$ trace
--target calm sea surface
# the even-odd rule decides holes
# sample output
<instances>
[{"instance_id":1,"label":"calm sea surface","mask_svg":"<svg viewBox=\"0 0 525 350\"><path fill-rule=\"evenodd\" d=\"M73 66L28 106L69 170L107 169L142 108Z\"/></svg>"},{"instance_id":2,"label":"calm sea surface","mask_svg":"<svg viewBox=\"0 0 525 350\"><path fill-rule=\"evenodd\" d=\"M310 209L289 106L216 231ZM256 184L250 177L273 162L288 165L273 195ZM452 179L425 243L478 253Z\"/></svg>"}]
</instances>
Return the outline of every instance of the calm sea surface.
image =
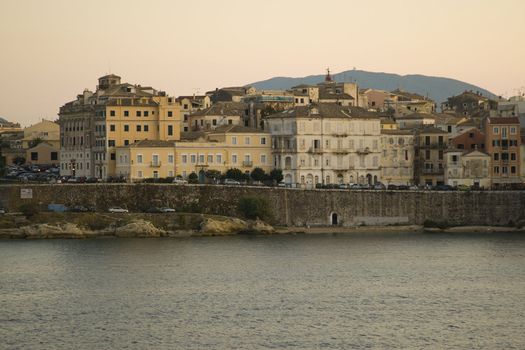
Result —
<instances>
[{"instance_id":1,"label":"calm sea surface","mask_svg":"<svg viewBox=\"0 0 525 350\"><path fill-rule=\"evenodd\" d=\"M0 349L257 349L261 348L330 349L525 349L525 236L514 234L480 235L421 235L396 233L311 236L249 236L175 239L114 239L78 240L0 241Z\"/></svg>"}]
</instances>

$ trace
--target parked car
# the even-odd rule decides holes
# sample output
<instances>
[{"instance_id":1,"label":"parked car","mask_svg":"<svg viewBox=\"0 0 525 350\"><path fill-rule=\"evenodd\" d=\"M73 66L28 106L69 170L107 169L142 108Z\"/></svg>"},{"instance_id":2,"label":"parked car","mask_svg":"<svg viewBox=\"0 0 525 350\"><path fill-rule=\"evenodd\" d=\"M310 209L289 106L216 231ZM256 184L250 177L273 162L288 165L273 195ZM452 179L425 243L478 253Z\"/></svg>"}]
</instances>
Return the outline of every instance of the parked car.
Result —
<instances>
[{"instance_id":1,"label":"parked car","mask_svg":"<svg viewBox=\"0 0 525 350\"><path fill-rule=\"evenodd\" d=\"M157 207L151 207L146 210L147 213L162 213L161 208Z\"/></svg>"},{"instance_id":2,"label":"parked car","mask_svg":"<svg viewBox=\"0 0 525 350\"><path fill-rule=\"evenodd\" d=\"M445 184L441 184L443 185L436 185L433 189L437 191L452 191L456 190L453 186Z\"/></svg>"},{"instance_id":3,"label":"parked car","mask_svg":"<svg viewBox=\"0 0 525 350\"><path fill-rule=\"evenodd\" d=\"M6 212L6 210L2 208L0 208L0 214L5 214Z\"/></svg>"},{"instance_id":4,"label":"parked car","mask_svg":"<svg viewBox=\"0 0 525 350\"><path fill-rule=\"evenodd\" d=\"M161 212L164 213L174 213L175 211L175 209L167 207L164 207L160 208Z\"/></svg>"},{"instance_id":5,"label":"parked car","mask_svg":"<svg viewBox=\"0 0 525 350\"><path fill-rule=\"evenodd\" d=\"M242 184L238 181L233 179L225 179L223 183L225 185L240 185Z\"/></svg>"},{"instance_id":6,"label":"parked car","mask_svg":"<svg viewBox=\"0 0 525 350\"><path fill-rule=\"evenodd\" d=\"M349 189L350 187L350 185L346 184L339 184L338 188L341 189Z\"/></svg>"},{"instance_id":7,"label":"parked car","mask_svg":"<svg viewBox=\"0 0 525 350\"><path fill-rule=\"evenodd\" d=\"M397 190L398 188L398 186L393 184L389 184L387 187L388 190Z\"/></svg>"},{"instance_id":8,"label":"parked car","mask_svg":"<svg viewBox=\"0 0 525 350\"><path fill-rule=\"evenodd\" d=\"M99 179L95 177L91 177L89 178L88 178L84 181L87 183L98 183Z\"/></svg>"},{"instance_id":9,"label":"parked car","mask_svg":"<svg viewBox=\"0 0 525 350\"><path fill-rule=\"evenodd\" d=\"M89 208L79 205L77 205L70 208L69 209L70 212L88 212L90 211Z\"/></svg>"},{"instance_id":10,"label":"parked car","mask_svg":"<svg viewBox=\"0 0 525 350\"><path fill-rule=\"evenodd\" d=\"M173 184L180 185L184 185L188 184L188 181L180 178L175 178L172 182Z\"/></svg>"},{"instance_id":11,"label":"parked car","mask_svg":"<svg viewBox=\"0 0 525 350\"><path fill-rule=\"evenodd\" d=\"M119 207L111 207L107 210L111 213L127 213L130 212L126 209Z\"/></svg>"},{"instance_id":12,"label":"parked car","mask_svg":"<svg viewBox=\"0 0 525 350\"><path fill-rule=\"evenodd\" d=\"M385 190L386 188L386 186L380 182L379 182L375 184L374 183L373 188L375 190Z\"/></svg>"},{"instance_id":13,"label":"parked car","mask_svg":"<svg viewBox=\"0 0 525 350\"><path fill-rule=\"evenodd\" d=\"M470 191L471 189L471 187L467 185L461 184L457 186L457 190L462 191Z\"/></svg>"}]
</instances>

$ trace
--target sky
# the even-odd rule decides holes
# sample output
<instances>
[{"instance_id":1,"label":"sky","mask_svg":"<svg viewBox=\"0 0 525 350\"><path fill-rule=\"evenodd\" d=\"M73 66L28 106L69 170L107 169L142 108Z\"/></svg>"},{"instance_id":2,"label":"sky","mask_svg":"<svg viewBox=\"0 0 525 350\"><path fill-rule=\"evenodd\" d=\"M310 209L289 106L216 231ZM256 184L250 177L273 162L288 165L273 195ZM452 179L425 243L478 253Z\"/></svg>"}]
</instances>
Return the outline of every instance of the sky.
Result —
<instances>
[{"instance_id":1,"label":"sky","mask_svg":"<svg viewBox=\"0 0 525 350\"><path fill-rule=\"evenodd\" d=\"M152 86L173 96L201 93L223 86L239 86L277 76L299 77L324 73L327 66L334 73L355 68L362 70L403 74L419 74L453 78L477 85L498 95L513 96L520 89L525 93L525 0L366 0L278 0L203 0L199 1L159 0L140 1L130 0L0 0L0 115L25 126L37 122L42 118L56 119L60 106L73 99L86 88L95 89L98 77L110 73L120 75L123 82Z\"/></svg>"}]
</instances>

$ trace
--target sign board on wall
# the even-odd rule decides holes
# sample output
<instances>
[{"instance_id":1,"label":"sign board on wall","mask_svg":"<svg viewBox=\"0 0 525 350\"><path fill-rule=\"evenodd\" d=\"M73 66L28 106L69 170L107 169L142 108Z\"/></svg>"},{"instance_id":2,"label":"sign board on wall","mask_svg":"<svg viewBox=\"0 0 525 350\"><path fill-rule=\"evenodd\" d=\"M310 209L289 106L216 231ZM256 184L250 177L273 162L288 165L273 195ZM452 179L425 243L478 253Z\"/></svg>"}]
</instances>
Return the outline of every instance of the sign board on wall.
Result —
<instances>
[{"instance_id":1,"label":"sign board on wall","mask_svg":"<svg viewBox=\"0 0 525 350\"><path fill-rule=\"evenodd\" d=\"M21 189L20 196L21 199L32 199L33 197L32 189Z\"/></svg>"}]
</instances>

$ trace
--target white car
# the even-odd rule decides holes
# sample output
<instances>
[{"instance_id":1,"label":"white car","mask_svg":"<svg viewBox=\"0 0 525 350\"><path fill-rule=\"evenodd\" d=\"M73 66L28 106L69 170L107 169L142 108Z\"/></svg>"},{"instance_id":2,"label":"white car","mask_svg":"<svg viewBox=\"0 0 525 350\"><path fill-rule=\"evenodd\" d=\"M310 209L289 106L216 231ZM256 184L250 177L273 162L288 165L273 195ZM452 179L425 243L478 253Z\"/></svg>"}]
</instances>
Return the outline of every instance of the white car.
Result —
<instances>
[{"instance_id":1,"label":"white car","mask_svg":"<svg viewBox=\"0 0 525 350\"><path fill-rule=\"evenodd\" d=\"M0 214L5 214L6 212L7 211L1 208L0 209Z\"/></svg>"},{"instance_id":2,"label":"white car","mask_svg":"<svg viewBox=\"0 0 525 350\"><path fill-rule=\"evenodd\" d=\"M188 184L188 181L183 179L177 178L176 178L171 182L178 185L184 185Z\"/></svg>"},{"instance_id":3,"label":"white car","mask_svg":"<svg viewBox=\"0 0 525 350\"><path fill-rule=\"evenodd\" d=\"M160 211L163 213L174 213L175 211L175 209L166 207L162 207L161 209L160 207Z\"/></svg>"},{"instance_id":4,"label":"white car","mask_svg":"<svg viewBox=\"0 0 525 350\"><path fill-rule=\"evenodd\" d=\"M232 179L225 179L224 181L224 185L240 185L241 183L239 181Z\"/></svg>"},{"instance_id":5,"label":"white car","mask_svg":"<svg viewBox=\"0 0 525 350\"><path fill-rule=\"evenodd\" d=\"M130 212L126 209L119 207L112 207L107 210L111 213L126 213Z\"/></svg>"}]
</instances>

